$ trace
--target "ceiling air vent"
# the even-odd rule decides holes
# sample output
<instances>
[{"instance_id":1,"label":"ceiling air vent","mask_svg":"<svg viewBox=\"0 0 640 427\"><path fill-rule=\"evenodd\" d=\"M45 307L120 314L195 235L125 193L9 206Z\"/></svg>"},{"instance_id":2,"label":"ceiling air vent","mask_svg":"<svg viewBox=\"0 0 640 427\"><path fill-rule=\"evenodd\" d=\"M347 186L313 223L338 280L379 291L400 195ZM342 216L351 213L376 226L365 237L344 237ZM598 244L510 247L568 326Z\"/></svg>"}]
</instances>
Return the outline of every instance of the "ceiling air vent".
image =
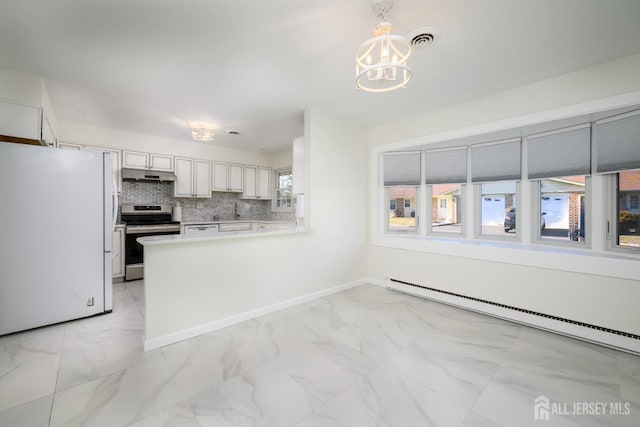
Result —
<instances>
[{"instance_id":1,"label":"ceiling air vent","mask_svg":"<svg viewBox=\"0 0 640 427\"><path fill-rule=\"evenodd\" d=\"M424 27L416 30L409 34L408 38L413 49L419 49L428 46L436 42L437 36L437 29L429 27Z\"/></svg>"}]
</instances>

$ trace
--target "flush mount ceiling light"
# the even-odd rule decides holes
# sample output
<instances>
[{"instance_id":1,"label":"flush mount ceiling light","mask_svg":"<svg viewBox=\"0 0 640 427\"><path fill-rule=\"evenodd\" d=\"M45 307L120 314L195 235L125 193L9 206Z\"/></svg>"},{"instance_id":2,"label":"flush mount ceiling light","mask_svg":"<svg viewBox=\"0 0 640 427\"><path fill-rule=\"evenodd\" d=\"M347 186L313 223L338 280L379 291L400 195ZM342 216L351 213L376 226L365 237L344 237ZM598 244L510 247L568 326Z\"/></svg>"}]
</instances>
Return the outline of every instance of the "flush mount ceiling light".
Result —
<instances>
[{"instance_id":1,"label":"flush mount ceiling light","mask_svg":"<svg viewBox=\"0 0 640 427\"><path fill-rule=\"evenodd\" d=\"M386 15L393 6L393 0L373 0L373 7L376 23L373 37L362 44L356 52L356 88L371 92L385 92L392 91L407 85L412 78L412 71L407 64L407 60L411 54L411 46L408 40L401 36L391 34L392 26L386 19Z\"/></svg>"},{"instance_id":2,"label":"flush mount ceiling light","mask_svg":"<svg viewBox=\"0 0 640 427\"><path fill-rule=\"evenodd\" d=\"M213 130L205 128L195 128L191 130L193 139L200 141L213 141L214 139L214 135Z\"/></svg>"}]
</instances>

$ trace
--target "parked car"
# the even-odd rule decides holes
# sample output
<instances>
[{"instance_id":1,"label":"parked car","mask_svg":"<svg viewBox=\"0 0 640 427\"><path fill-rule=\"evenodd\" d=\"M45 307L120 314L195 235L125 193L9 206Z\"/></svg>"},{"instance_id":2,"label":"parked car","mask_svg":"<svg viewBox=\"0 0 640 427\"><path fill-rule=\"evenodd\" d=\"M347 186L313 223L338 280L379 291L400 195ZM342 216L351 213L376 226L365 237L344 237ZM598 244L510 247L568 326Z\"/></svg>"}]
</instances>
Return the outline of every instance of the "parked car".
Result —
<instances>
[{"instance_id":1,"label":"parked car","mask_svg":"<svg viewBox=\"0 0 640 427\"><path fill-rule=\"evenodd\" d=\"M504 223L504 229L507 233L512 230L516 230L516 208L512 206L505 216ZM545 230L546 226L545 218L546 212L541 212L540 222L541 232Z\"/></svg>"}]
</instances>

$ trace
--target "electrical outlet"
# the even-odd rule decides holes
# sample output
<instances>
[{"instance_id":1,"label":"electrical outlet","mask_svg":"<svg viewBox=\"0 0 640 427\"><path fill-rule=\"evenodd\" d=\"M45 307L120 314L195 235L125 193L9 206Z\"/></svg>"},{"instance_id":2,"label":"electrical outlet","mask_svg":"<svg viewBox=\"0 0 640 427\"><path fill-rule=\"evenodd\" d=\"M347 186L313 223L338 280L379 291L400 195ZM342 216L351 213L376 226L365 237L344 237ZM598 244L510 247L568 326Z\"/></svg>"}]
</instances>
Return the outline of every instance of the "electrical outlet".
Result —
<instances>
[{"instance_id":1,"label":"electrical outlet","mask_svg":"<svg viewBox=\"0 0 640 427\"><path fill-rule=\"evenodd\" d=\"M94 306L94 297L92 297L87 300L87 306Z\"/></svg>"},{"instance_id":2,"label":"electrical outlet","mask_svg":"<svg viewBox=\"0 0 640 427\"><path fill-rule=\"evenodd\" d=\"M197 202L196 204L196 208L198 209L202 209L203 207L203 202Z\"/></svg>"}]
</instances>

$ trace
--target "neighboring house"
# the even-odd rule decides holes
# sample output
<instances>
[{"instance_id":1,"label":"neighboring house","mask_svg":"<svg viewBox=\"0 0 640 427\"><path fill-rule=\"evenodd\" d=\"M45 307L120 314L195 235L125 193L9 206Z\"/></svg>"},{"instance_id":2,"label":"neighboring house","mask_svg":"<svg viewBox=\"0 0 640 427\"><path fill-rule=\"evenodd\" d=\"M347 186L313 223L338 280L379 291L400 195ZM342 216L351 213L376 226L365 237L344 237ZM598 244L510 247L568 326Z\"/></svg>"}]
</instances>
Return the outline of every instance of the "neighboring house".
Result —
<instances>
[{"instance_id":1,"label":"neighboring house","mask_svg":"<svg viewBox=\"0 0 640 427\"><path fill-rule=\"evenodd\" d=\"M389 209L392 214L392 216L409 218L415 216L416 206L416 192L415 187L389 187Z\"/></svg>"},{"instance_id":2,"label":"neighboring house","mask_svg":"<svg viewBox=\"0 0 640 427\"><path fill-rule=\"evenodd\" d=\"M636 214L640 214L640 174L636 173L632 172L621 173L620 176L619 186L620 190L619 195L619 209Z\"/></svg>"},{"instance_id":3,"label":"neighboring house","mask_svg":"<svg viewBox=\"0 0 640 427\"><path fill-rule=\"evenodd\" d=\"M432 186L432 221L435 223L447 223L456 224L461 222L462 216L461 210L462 206L461 201L462 194L461 189L461 184L436 184Z\"/></svg>"}]
</instances>

